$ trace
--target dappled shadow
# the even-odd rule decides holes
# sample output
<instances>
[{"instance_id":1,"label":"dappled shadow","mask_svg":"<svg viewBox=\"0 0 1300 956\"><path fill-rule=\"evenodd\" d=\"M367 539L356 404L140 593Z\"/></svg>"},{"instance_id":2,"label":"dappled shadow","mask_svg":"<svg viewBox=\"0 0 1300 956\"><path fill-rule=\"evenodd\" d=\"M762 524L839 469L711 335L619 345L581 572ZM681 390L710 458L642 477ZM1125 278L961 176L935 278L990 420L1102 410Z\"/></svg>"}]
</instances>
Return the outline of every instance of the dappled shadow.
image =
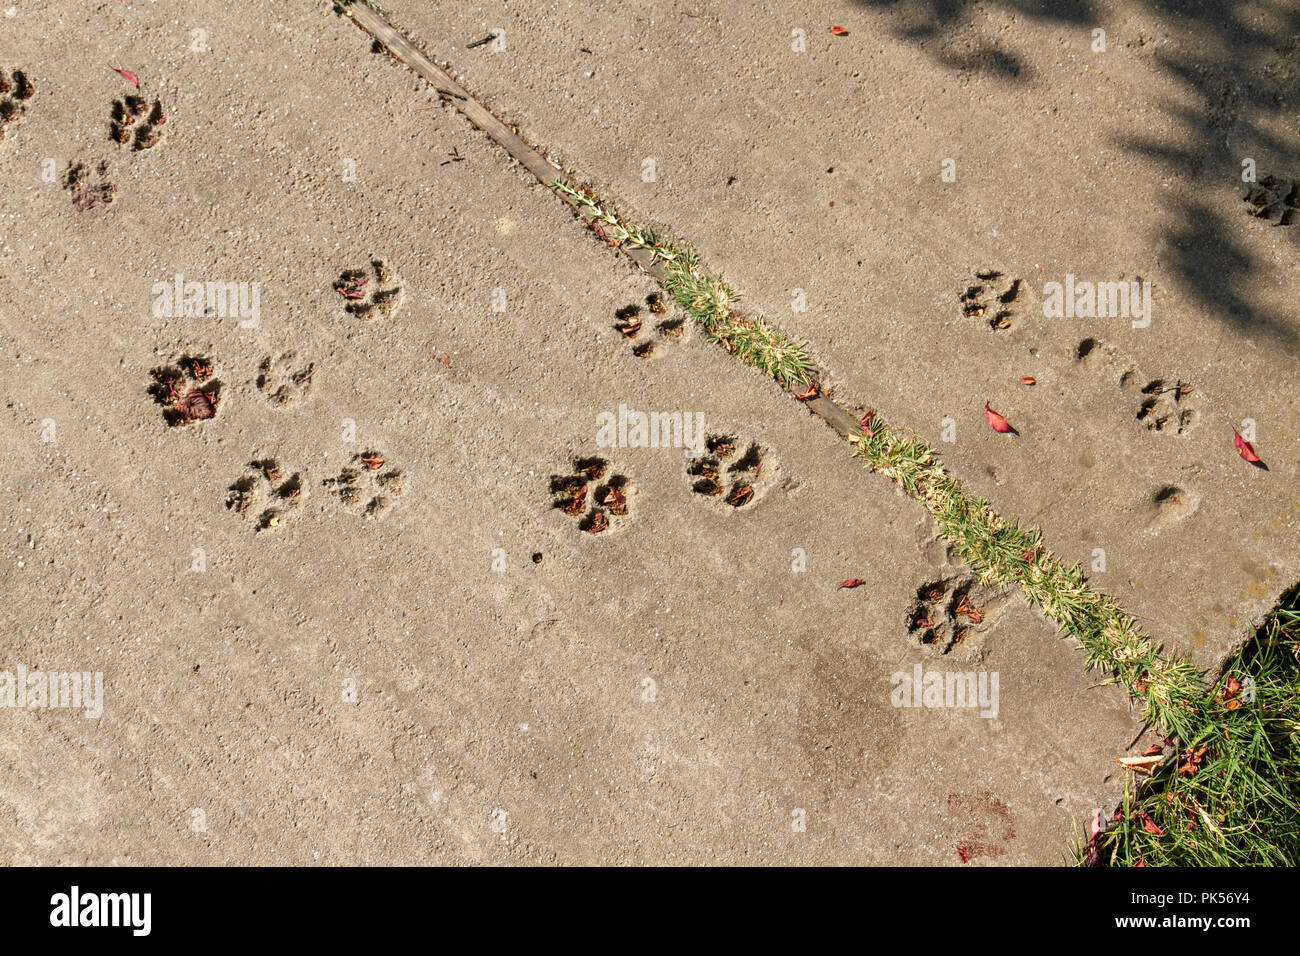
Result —
<instances>
[{"instance_id":1,"label":"dappled shadow","mask_svg":"<svg viewBox=\"0 0 1300 956\"><path fill-rule=\"evenodd\" d=\"M894 37L912 42L945 68L1020 83L1049 79L1034 75L1025 51L1014 49L1003 30L995 42L981 39L979 11L998 10L1029 20L1089 31L1097 27L1107 30L1109 43L1157 43L1150 62L1177 82L1183 94L1177 101L1157 104L1173 122L1159 125L1169 133L1130 136L1119 140L1119 146L1157 161L1164 173L1207 197L1242 188L1243 160L1254 159L1258 179L1270 175L1300 180L1300 5L1279 0L1222 0L1215 2L1137 0L1115 15L1091 0L1070 3L1026 0L857 0L857 4L884 18L886 28ZM1223 215L1224 204L1163 198L1165 219L1161 232L1176 278L1233 331L1293 351L1300 343L1299 321L1248 304L1247 286L1261 279L1261 267L1246 246L1250 208L1241 200L1230 215ZM1129 23L1131 10L1162 28L1149 36L1137 36ZM1280 227L1282 240L1300 249L1300 224ZM1285 127L1285 139L1273 133L1274 127Z\"/></svg>"}]
</instances>

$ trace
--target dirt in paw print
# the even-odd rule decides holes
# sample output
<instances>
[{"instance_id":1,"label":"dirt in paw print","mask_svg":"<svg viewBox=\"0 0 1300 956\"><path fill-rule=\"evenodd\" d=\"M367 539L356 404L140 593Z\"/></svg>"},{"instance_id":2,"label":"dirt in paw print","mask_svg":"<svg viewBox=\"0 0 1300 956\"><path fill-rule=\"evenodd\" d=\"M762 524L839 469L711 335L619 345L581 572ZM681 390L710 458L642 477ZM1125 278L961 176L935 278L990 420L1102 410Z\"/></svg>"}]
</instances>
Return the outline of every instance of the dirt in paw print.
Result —
<instances>
[{"instance_id":1,"label":"dirt in paw print","mask_svg":"<svg viewBox=\"0 0 1300 956\"><path fill-rule=\"evenodd\" d=\"M1190 431L1197 418L1195 388L1181 381L1167 383L1161 379L1155 379L1142 386L1135 418L1150 430L1163 434L1181 435ZM1121 380L1121 386L1130 390L1137 387L1138 381L1130 371Z\"/></svg>"},{"instance_id":2,"label":"dirt in paw print","mask_svg":"<svg viewBox=\"0 0 1300 956\"><path fill-rule=\"evenodd\" d=\"M323 481L324 486L332 490L348 509L361 514L368 519L382 519L391 511L397 498L405 492L406 480L403 471L389 465L384 454L376 450L369 450L353 456L351 462L336 476Z\"/></svg>"},{"instance_id":3,"label":"dirt in paw print","mask_svg":"<svg viewBox=\"0 0 1300 956\"><path fill-rule=\"evenodd\" d=\"M216 417L221 400L222 384L214 375L214 364L210 358L185 354L165 366L152 369L149 393L163 409L163 418L169 426L185 426Z\"/></svg>"},{"instance_id":4,"label":"dirt in paw print","mask_svg":"<svg viewBox=\"0 0 1300 956\"><path fill-rule=\"evenodd\" d=\"M692 489L697 495L717 501L735 509L744 509L754 505L774 479L773 468L764 450L754 442L743 448L737 438L731 435L716 435L706 438L704 455L690 459L687 466L687 473Z\"/></svg>"},{"instance_id":5,"label":"dirt in paw print","mask_svg":"<svg viewBox=\"0 0 1300 956\"><path fill-rule=\"evenodd\" d=\"M627 478L620 474L611 474L612 469L606 460L599 458L583 458L574 460L572 474L550 477L550 492L554 496L553 507L578 520L578 528L586 533L595 534L607 531L628 517L633 489Z\"/></svg>"},{"instance_id":6,"label":"dirt in paw print","mask_svg":"<svg viewBox=\"0 0 1300 956\"><path fill-rule=\"evenodd\" d=\"M1276 225L1285 225L1291 222L1300 206L1300 185L1286 177L1267 175L1260 179L1256 183L1244 184L1243 197L1250 215L1272 222Z\"/></svg>"},{"instance_id":7,"label":"dirt in paw print","mask_svg":"<svg viewBox=\"0 0 1300 956\"><path fill-rule=\"evenodd\" d=\"M270 403L277 406L290 406L298 403L310 392L314 370L314 363L299 360L295 352L289 351L276 356L267 355L259 365L256 385Z\"/></svg>"},{"instance_id":8,"label":"dirt in paw print","mask_svg":"<svg viewBox=\"0 0 1300 956\"><path fill-rule=\"evenodd\" d=\"M70 163L64 174L63 181L64 188L69 194L74 207L81 212L112 204L117 188L107 179L108 165L106 161L98 161L92 168L81 162Z\"/></svg>"},{"instance_id":9,"label":"dirt in paw print","mask_svg":"<svg viewBox=\"0 0 1300 956\"><path fill-rule=\"evenodd\" d=\"M287 473L276 458L252 461L246 472L230 486L226 504L227 508L251 522L255 531L259 532L271 530L281 526L301 505L306 492L306 483L300 472Z\"/></svg>"},{"instance_id":10,"label":"dirt in paw print","mask_svg":"<svg viewBox=\"0 0 1300 956\"><path fill-rule=\"evenodd\" d=\"M1010 329L1018 318L1017 302L1021 297L1024 287L1022 280L1005 276L997 270L987 269L976 272L974 281L958 296L963 316L983 321L994 331Z\"/></svg>"},{"instance_id":11,"label":"dirt in paw print","mask_svg":"<svg viewBox=\"0 0 1300 956\"><path fill-rule=\"evenodd\" d=\"M35 88L24 72L20 70L14 70L10 72L0 71L0 139L7 134L9 125L20 119L26 112L26 103L34 94Z\"/></svg>"},{"instance_id":12,"label":"dirt in paw print","mask_svg":"<svg viewBox=\"0 0 1300 956\"><path fill-rule=\"evenodd\" d=\"M916 599L906 615L907 630L921 646L937 656L947 655L960 648L965 659L977 660L983 657L982 639L989 626L992 615L1003 606L1004 600L969 574L951 578L939 578L923 585L918 589Z\"/></svg>"},{"instance_id":13,"label":"dirt in paw print","mask_svg":"<svg viewBox=\"0 0 1300 956\"><path fill-rule=\"evenodd\" d=\"M661 354L660 346L681 341L685 338L687 328L685 320L679 317L656 320L646 318L641 305L629 304L616 311L614 328L626 338L635 341L631 351L637 358L652 358ZM668 314L668 306L663 296L656 291L645 298L645 309L651 316ZM648 322L653 326L653 331L645 327Z\"/></svg>"},{"instance_id":14,"label":"dirt in paw print","mask_svg":"<svg viewBox=\"0 0 1300 956\"><path fill-rule=\"evenodd\" d=\"M112 141L120 145L129 146L134 151L141 151L153 148L161 140L161 128L166 122L161 100L155 98L152 104L144 97L134 94L129 94L113 101L110 108L109 136Z\"/></svg>"},{"instance_id":15,"label":"dirt in paw print","mask_svg":"<svg viewBox=\"0 0 1300 956\"><path fill-rule=\"evenodd\" d=\"M376 259L371 262L369 270L356 269L344 271L335 282L333 288L346 303L345 312L364 320L371 320L382 317L390 318L396 314L404 299L404 287L392 271L383 260Z\"/></svg>"}]
</instances>

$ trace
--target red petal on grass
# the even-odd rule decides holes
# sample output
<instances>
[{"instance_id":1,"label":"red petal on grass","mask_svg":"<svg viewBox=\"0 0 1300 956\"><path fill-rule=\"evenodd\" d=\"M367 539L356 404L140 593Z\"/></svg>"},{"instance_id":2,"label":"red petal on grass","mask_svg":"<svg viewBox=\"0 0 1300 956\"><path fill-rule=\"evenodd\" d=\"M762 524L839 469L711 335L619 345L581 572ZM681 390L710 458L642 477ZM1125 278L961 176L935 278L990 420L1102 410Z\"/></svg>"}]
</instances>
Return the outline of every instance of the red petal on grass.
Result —
<instances>
[{"instance_id":1,"label":"red petal on grass","mask_svg":"<svg viewBox=\"0 0 1300 956\"><path fill-rule=\"evenodd\" d=\"M837 36L845 36L849 34L848 30L842 26L836 25L830 28L830 34Z\"/></svg>"},{"instance_id":2,"label":"red petal on grass","mask_svg":"<svg viewBox=\"0 0 1300 956\"><path fill-rule=\"evenodd\" d=\"M1248 462L1253 464L1262 462L1255 452L1251 443L1244 440L1234 427L1234 446L1241 457Z\"/></svg>"},{"instance_id":3,"label":"red petal on grass","mask_svg":"<svg viewBox=\"0 0 1300 956\"><path fill-rule=\"evenodd\" d=\"M1141 867L1145 868L1146 864L1145 863L1145 858L1143 854L1139 859L1134 865L1134 867Z\"/></svg>"},{"instance_id":4,"label":"red petal on grass","mask_svg":"<svg viewBox=\"0 0 1300 956\"><path fill-rule=\"evenodd\" d=\"M1146 812L1143 811L1139 813L1139 818L1143 825L1145 831L1156 836L1163 836L1164 833Z\"/></svg>"},{"instance_id":5,"label":"red petal on grass","mask_svg":"<svg viewBox=\"0 0 1300 956\"><path fill-rule=\"evenodd\" d=\"M1014 428L1010 425L1006 418L991 409L986 401L985 409L987 422L994 431L1003 434L1015 432Z\"/></svg>"},{"instance_id":6,"label":"red petal on grass","mask_svg":"<svg viewBox=\"0 0 1300 956\"><path fill-rule=\"evenodd\" d=\"M111 67L109 68L120 75L138 89L139 87L139 83L138 76L133 72L128 70Z\"/></svg>"},{"instance_id":7,"label":"red petal on grass","mask_svg":"<svg viewBox=\"0 0 1300 956\"><path fill-rule=\"evenodd\" d=\"M874 437L874 430L870 427L875 417L875 410L870 408L859 420L859 424L864 433L867 437Z\"/></svg>"},{"instance_id":8,"label":"red petal on grass","mask_svg":"<svg viewBox=\"0 0 1300 956\"><path fill-rule=\"evenodd\" d=\"M850 588L848 589L856 588L866 583L864 579L858 578L854 578L845 580L838 585L839 590L840 589Z\"/></svg>"}]
</instances>

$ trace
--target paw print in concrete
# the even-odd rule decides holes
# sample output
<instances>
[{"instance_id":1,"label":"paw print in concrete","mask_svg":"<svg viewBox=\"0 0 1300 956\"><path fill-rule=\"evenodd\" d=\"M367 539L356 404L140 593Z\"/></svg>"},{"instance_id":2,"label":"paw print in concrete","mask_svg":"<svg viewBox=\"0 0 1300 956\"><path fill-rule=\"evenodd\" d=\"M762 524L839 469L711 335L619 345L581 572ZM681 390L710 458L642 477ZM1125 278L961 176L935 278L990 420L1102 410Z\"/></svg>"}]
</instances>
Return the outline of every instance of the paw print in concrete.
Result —
<instances>
[{"instance_id":1,"label":"paw print in concrete","mask_svg":"<svg viewBox=\"0 0 1300 956\"><path fill-rule=\"evenodd\" d=\"M954 578L938 578L921 586L906 618L908 632L921 646L937 656L948 655L960 646L967 657L977 659L982 656L981 639L990 626L990 618L1005 602L967 573Z\"/></svg>"},{"instance_id":2,"label":"paw print in concrete","mask_svg":"<svg viewBox=\"0 0 1300 956\"><path fill-rule=\"evenodd\" d=\"M364 320L394 317L404 300L404 286L383 260L375 259L370 263L370 270L357 269L344 271L335 282L333 288L346 303L345 312Z\"/></svg>"},{"instance_id":3,"label":"paw print in concrete","mask_svg":"<svg viewBox=\"0 0 1300 956\"><path fill-rule=\"evenodd\" d=\"M80 211L86 211L111 204L116 196L116 188L108 179L108 163L100 160L92 168L81 162L70 163L63 177L63 187L70 195L73 207Z\"/></svg>"},{"instance_id":4,"label":"paw print in concrete","mask_svg":"<svg viewBox=\"0 0 1300 956\"><path fill-rule=\"evenodd\" d=\"M0 138L7 134L9 124L16 122L26 113L26 103L34 94L35 88L24 72L20 70L14 70L7 75L0 70Z\"/></svg>"},{"instance_id":5,"label":"paw print in concrete","mask_svg":"<svg viewBox=\"0 0 1300 956\"><path fill-rule=\"evenodd\" d=\"M553 507L578 520L578 528L586 533L597 534L610 530L628 517L634 488L624 474L611 474L610 464L602 458L583 458L574 460L572 474L550 477L550 490L553 497Z\"/></svg>"},{"instance_id":6,"label":"paw print in concrete","mask_svg":"<svg viewBox=\"0 0 1300 956\"><path fill-rule=\"evenodd\" d=\"M335 477L323 480L324 486L331 489L348 509L361 514L368 519L381 519L386 516L395 504L395 499L403 495L406 487L406 478L402 471L388 464L384 455L375 449L354 455L350 463Z\"/></svg>"},{"instance_id":7,"label":"paw print in concrete","mask_svg":"<svg viewBox=\"0 0 1300 956\"><path fill-rule=\"evenodd\" d=\"M214 364L210 358L185 354L164 366L152 370L149 393L163 409L163 418L169 426L185 426L216 417L221 400L222 384L214 375Z\"/></svg>"},{"instance_id":8,"label":"paw print in concrete","mask_svg":"<svg viewBox=\"0 0 1300 956\"><path fill-rule=\"evenodd\" d=\"M299 360L293 351L274 356L268 355L260 362L256 383L257 387L271 404L279 406L291 406L304 399L310 391L314 372L314 363Z\"/></svg>"},{"instance_id":9,"label":"paw print in concrete","mask_svg":"<svg viewBox=\"0 0 1300 956\"><path fill-rule=\"evenodd\" d=\"M1149 430L1164 434L1182 435L1188 432L1196 422L1197 416L1195 389L1190 385L1181 381L1169 383L1161 379L1155 379L1141 387L1136 419L1144 424ZM1126 374L1120 382L1123 387L1131 389L1137 384L1130 374Z\"/></svg>"},{"instance_id":10,"label":"paw print in concrete","mask_svg":"<svg viewBox=\"0 0 1300 956\"><path fill-rule=\"evenodd\" d=\"M743 451L736 437L729 435L713 435L706 439L704 455L688 460L687 473L693 491L699 496L717 501L735 509L745 509L753 506L774 480L773 468L764 449L752 442Z\"/></svg>"},{"instance_id":11,"label":"paw print in concrete","mask_svg":"<svg viewBox=\"0 0 1300 956\"><path fill-rule=\"evenodd\" d=\"M986 269L976 272L974 281L958 296L963 317L983 320L991 330L998 331L1010 329L1018 318L1017 301L1021 296L1024 285L1021 279L1005 276L997 270Z\"/></svg>"},{"instance_id":12,"label":"paw print in concrete","mask_svg":"<svg viewBox=\"0 0 1300 956\"><path fill-rule=\"evenodd\" d=\"M287 473L276 458L251 461L246 472L230 486L226 504L227 508L249 521L256 532L268 531L279 527L300 508L306 492L306 483L300 472Z\"/></svg>"},{"instance_id":13,"label":"paw print in concrete","mask_svg":"<svg viewBox=\"0 0 1300 956\"><path fill-rule=\"evenodd\" d=\"M668 318L654 322L653 333L646 329L646 321L641 305L630 304L615 311L615 329L629 340L637 341L631 349L634 356L645 359L656 357L661 354L661 346L677 343L685 338L687 329L685 320L679 317ZM645 298L645 308L652 315L666 315L669 309L661 293L654 292Z\"/></svg>"},{"instance_id":14,"label":"paw print in concrete","mask_svg":"<svg viewBox=\"0 0 1300 956\"><path fill-rule=\"evenodd\" d=\"M1289 178L1269 175L1259 179L1256 183L1244 185L1243 194L1250 215L1272 222L1276 225L1285 225L1290 223L1300 205L1300 185Z\"/></svg>"},{"instance_id":15,"label":"paw print in concrete","mask_svg":"<svg viewBox=\"0 0 1300 956\"><path fill-rule=\"evenodd\" d=\"M120 145L129 145L135 152L153 148L161 140L161 128L167 122L159 99L155 99L152 106L145 97L132 94L113 100L110 110L110 139Z\"/></svg>"}]
</instances>

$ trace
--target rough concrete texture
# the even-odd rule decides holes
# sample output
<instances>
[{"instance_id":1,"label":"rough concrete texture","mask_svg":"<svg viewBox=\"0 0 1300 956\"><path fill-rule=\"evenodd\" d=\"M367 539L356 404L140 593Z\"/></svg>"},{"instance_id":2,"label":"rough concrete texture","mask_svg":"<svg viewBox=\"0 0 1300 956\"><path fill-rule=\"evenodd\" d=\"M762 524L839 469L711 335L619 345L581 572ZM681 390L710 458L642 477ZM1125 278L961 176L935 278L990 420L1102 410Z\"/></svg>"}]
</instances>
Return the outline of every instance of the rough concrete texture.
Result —
<instances>
[{"instance_id":1,"label":"rough concrete texture","mask_svg":"<svg viewBox=\"0 0 1300 956\"><path fill-rule=\"evenodd\" d=\"M951 562L920 507L848 459L846 446L770 384L694 335L660 336L650 310L635 340L618 332L616 313L654 290L425 87L322 5L190 3L182 15L145 4L19 4L5 25L4 68L24 68L37 90L0 142L4 383L2 504L6 655L0 667L104 672L104 715L6 708L0 848L18 863L1057 863L1077 823L1120 794L1114 759L1139 729L1115 686L1090 687L1080 656L1017 596L968 592L983 620L954 613L970 574ZM1297 429L1280 372L1289 344L1281 268L1292 230L1260 228L1204 180L1168 177L1167 159L1117 146L1124 90L1141 91L1150 136L1177 88L1148 55L1112 39L1113 62L1070 52L1080 26L986 11L978 34L1015 40L1019 78L954 70L948 40L894 40L896 11L824 6L805 12L810 52L787 60L789 17L719 6L550 11L398 5L394 19L442 50L504 27L508 51L458 49L468 82L573 168L703 252L759 306L811 342L842 388L935 440L943 415L959 420L952 467L1005 512L1038 519L1060 553L1107 547L1105 584L1171 643L1195 622L1219 651L1249 616L1293 574L1286 460ZM1010 276L1154 274L1157 320L1143 332L1034 319L997 333L958 313L957 292L992 257ZM763 460L743 508L695 492L682 449L597 448L597 413L619 408L692 413ZM1150 194L1197 198L1238 251L1239 319L1200 305L1161 232L1178 207L1148 203ZM555 507L551 481L596 454L627 480L628 514L597 535ZM893 707L891 677L919 665L930 671L999 674L999 712ZM1202 415L1186 436L1147 433L1118 381L1130 363L1144 376L1191 379ZM151 372L187 354L210 358L222 388L215 418L169 428ZM156 315L154 283L186 280L260 283L260 323L247 329L236 315ZM135 91L105 64L131 69L167 112L157 145L137 151L108 140L111 101ZM389 316L347 314L334 282L378 256L392 274L368 280L402 295ZM1246 471L1214 435L1252 412L1271 473ZM1194 514L1149 528L1143 503L1154 485L1176 481L1200 496ZM1024 432L1017 446L980 431L977 411L987 397ZM1161 37L1171 30L1140 10L1118 16L1116 32ZM959 183L940 188L930 156L955 152ZM116 191L112 204L89 207L101 157ZM1082 364L1061 357L1087 333L1104 343ZM71 162L87 164L89 181L69 192L61 180ZM245 514L228 507L235 487L261 494ZM851 34L833 46L823 27L851 19ZM789 311L794 286L809 290L809 312ZM644 156L658 157L658 182L640 181ZM1233 121L1263 135L1264 116Z\"/></svg>"},{"instance_id":2,"label":"rough concrete texture","mask_svg":"<svg viewBox=\"0 0 1300 956\"><path fill-rule=\"evenodd\" d=\"M1251 217L1240 193L1244 160L1264 176L1300 180L1300 11L1291 3L1164 5L1152 3L810 3L574 3L542 13L532 4L466 3L449 10L398 0L387 5L396 24L425 37L470 86L574 173L617 201L624 213L692 246L758 309L804 340L827 367L838 399L866 404L937 445L956 474L1000 511L1041 525L1054 552L1082 565L1165 645L1210 668L1236 649L1286 588L1300 579L1300 488L1291 465L1300 446L1300 414L1296 401L1300 227ZM1130 318L1046 318L1043 287L1068 275L1090 282L1148 280L1154 291L1150 326L1135 329ZM1002 306L969 316L958 298L989 268L1003 273L991 292L1022 282L1003 329L989 325ZM1232 426L1253 419L1267 473L1247 465L1233 450ZM1022 432L1019 441L990 433L982 419L987 400ZM463 48L497 28L505 45ZM1106 52L1093 52L1095 29L1105 30ZM793 311L795 289L806 294L807 311Z\"/></svg>"}]
</instances>

